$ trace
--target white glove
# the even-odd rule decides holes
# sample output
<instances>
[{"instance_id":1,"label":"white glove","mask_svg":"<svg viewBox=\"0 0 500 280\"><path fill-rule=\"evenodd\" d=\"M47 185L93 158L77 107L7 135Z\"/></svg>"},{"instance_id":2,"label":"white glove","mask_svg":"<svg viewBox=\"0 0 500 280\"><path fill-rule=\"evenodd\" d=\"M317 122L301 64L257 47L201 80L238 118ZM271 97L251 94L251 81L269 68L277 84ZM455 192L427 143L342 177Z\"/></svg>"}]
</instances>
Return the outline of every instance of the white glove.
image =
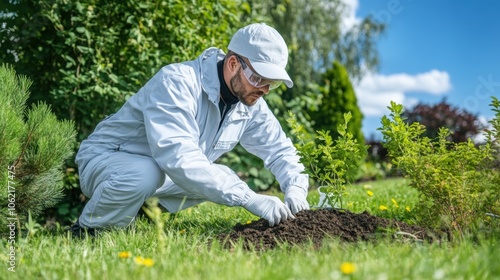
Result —
<instances>
[{"instance_id":1,"label":"white glove","mask_svg":"<svg viewBox=\"0 0 500 280\"><path fill-rule=\"evenodd\" d=\"M273 196L263 195L252 193L247 203L242 206L255 215L265 219L268 221L270 226L278 225L280 223L285 221L290 218L295 218L288 207L278 198Z\"/></svg>"},{"instance_id":2,"label":"white glove","mask_svg":"<svg viewBox=\"0 0 500 280\"><path fill-rule=\"evenodd\" d=\"M309 205L306 199L307 193L308 192L299 187L294 186L290 186L286 192L285 195L285 205L290 209L293 214L295 214L303 210L305 210L309 209Z\"/></svg>"}]
</instances>

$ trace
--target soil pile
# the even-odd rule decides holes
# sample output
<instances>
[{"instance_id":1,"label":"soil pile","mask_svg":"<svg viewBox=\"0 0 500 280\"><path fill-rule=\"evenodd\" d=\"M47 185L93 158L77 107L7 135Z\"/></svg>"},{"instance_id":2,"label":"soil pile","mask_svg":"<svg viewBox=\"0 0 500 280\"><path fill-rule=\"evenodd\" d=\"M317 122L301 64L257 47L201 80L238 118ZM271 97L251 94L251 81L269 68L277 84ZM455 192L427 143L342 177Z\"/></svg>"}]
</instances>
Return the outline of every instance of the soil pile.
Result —
<instances>
[{"instance_id":1,"label":"soil pile","mask_svg":"<svg viewBox=\"0 0 500 280\"><path fill-rule=\"evenodd\" d=\"M303 211L295 215L295 219L289 220L274 227L270 227L267 221L263 219L245 225L237 224L229 234L221 234L218 239L228 247L242 239L245 249L255 248L257 250L263 250L272 249L280 243L286 242L290 244L302 244L311 241L317 246L320 246L325 237L337 238L348 242L373 240L380 237L389 235L409 238L413 240L428 241L434 241L434 236L424 228L398 221L377 217L365 212L359 214L351 212L347 210L325 209L317 209ZM400 234L393 234L400 231Z\"/></svg>"}]
</instances>

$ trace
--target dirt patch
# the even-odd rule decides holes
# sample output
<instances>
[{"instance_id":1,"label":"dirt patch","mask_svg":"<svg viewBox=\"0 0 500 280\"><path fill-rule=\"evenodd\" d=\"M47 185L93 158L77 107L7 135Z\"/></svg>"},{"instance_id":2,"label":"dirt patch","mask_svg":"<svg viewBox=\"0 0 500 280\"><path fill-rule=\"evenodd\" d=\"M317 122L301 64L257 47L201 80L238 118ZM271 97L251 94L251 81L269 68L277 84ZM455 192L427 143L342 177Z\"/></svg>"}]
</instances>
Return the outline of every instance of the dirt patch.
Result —
<instances>
[{"instance_id":1,"label":"dirt patch","mask_svg":"<svg viewBox=\"0 0 500 280\"><path fill-rule=\"evenodd\" d=\"M285 222L270 228L267 220L261 219L245 225L237 224L230 233L219 235L218 239L228 247L242 239L245 249L255 248L257 250L265 250L274 248L281 242L286 242L290 244L303 244L307 242L312 241L316 246L320 246L325 237L337 238L343 241L349 242L374 240L383 236L389 236L392 238L407 238L412 240L425 241L435 241L434 236L427 230L421 227L407 224L403 222L377 217L365 212L357 214L347 210L325 209L318 209L314 210L308 210L295 214L296 218Z\"/></svg>"}]
</instances>

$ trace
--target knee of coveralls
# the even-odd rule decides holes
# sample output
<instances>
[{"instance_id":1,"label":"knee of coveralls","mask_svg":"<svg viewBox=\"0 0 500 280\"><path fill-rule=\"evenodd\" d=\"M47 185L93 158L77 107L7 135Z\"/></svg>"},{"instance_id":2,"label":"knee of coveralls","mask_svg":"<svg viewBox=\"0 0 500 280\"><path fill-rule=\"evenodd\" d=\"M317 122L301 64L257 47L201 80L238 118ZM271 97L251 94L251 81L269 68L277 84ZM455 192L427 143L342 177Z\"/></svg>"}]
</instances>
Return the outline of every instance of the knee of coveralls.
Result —
<instances>
[{"instance_id":1,"label":"knee of coveralls","mask_svg":"<svg viewBox=\"0 0 500 280\"><path fill-rule=\"evenodd\" d=\"M91 160L85 169L82 180L82 192L91 197L84 209L80 218L80 222L82 226L93 227L106 227L110 226L123 227L130 224L146 199L152 196L155 192L163 183L165 179L165 175L153 159L149 157L121 152L114 152L108 156L98 157L98 161Z\"/></svg>"}]
</instances>

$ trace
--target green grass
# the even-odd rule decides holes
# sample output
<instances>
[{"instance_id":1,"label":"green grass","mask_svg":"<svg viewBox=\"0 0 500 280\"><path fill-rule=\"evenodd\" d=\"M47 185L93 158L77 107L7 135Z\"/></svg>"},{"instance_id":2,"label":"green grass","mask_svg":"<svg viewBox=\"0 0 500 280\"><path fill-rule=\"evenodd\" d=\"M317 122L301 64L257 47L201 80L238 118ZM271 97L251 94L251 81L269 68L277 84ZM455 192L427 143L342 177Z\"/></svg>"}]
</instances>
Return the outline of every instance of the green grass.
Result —
<instances>
[{"instance_id":1,"label":"green grass","mask_svg":"<svg viewBox=\"0 0 500 280\"><path fill-rule=\"evenodd\" d=\"M94 240L72 240L62 229L55 233L40 230L27 239L21 238L16 244L16 272L8 271L7 255L8 247L6 240L0 240L0 279L201 279L500 279L500 246L498 239L434 244L422 244L407 242L391 242L385 239L370 243L364 242L347 244L334 240L326 240L323 247L316 249L309 244L300 247L284 245L267 252L248 252L238 246L231 250L224 249L212 239L220 233L227 232L237 223L258 219L242 208L230 208L208 203L186 210L176 215L164 214L165 228L164 242L159 237L156 225L141 218L133 229L109 232ZM411 220L413 207L417 202L417 193L408 188L404 180L398 179L356 185L349 190L350 194L345 200L349 210L356 212L367 210L374 214L389 217L401 217ZM154 262L152 267L136 263L135 257L142 257ZM346 263L354 265L354 272L347 274L342 273L341 266ZM309 199L313 205L318 200L316 191L311 191ZM119 252L130 252L130 258L119 258ZM379 210L380 205L388 206L388 210ZM395 207L390 199L397 201L399 207ZM373 191L373 195L368 197L367 190Z\"/></svg>"}]
</instances>

